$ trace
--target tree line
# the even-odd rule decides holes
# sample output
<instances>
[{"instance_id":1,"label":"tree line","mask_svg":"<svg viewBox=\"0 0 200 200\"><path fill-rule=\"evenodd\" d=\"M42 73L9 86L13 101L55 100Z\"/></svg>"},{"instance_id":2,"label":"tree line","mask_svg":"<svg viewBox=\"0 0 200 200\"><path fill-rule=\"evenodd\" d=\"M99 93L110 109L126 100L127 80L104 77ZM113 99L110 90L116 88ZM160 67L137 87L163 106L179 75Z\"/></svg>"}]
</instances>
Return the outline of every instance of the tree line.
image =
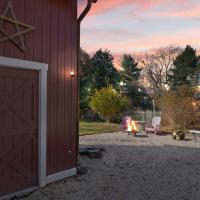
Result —
<instances>
[{"instance_id":1,"label":"tree line","mask_svg":"<svg viewBox=\"0 0 200 200\"><path fill-rule=\"evenodd\" d=\"M198 76L200 72L200 58L197 54L196 50L189 45L187 45L183 50L179 47L170 46L159 49L150 54L145 54L145 57L141 61L141 65L143 69L141 74L145 89L148 89L150 96L160 96L166 90L172 89L171 90L175 89L179 86L185 85L192 86L197 86L199 80Z\"/></svg>"},{"instance_id":2,"label":"tree line","mask_svg":"<svg viewBox=\"0 0 200 200\"><path fill-rule=\"evenodd\" d=\"M112 86L112 88L123 96L130 98L132 107L139 107L143 109L151 107L151 98L161 96L167 90L174 90L181 85L198 86L198 75L200 71L200 60L195 49L188 45L183 49L182 48L170 45L170 46L160 48L151 52L147 53L143 56L139 58L133 56L129 54L124 54L121 59L120 65L121 69L118 71L114 65L114 58L110 51L100 49L92 55L81 49L80 62L80 109L82 110L90 108L91 97L94 95L96 90L107 87Z\"/></svg>"}]
</instances>

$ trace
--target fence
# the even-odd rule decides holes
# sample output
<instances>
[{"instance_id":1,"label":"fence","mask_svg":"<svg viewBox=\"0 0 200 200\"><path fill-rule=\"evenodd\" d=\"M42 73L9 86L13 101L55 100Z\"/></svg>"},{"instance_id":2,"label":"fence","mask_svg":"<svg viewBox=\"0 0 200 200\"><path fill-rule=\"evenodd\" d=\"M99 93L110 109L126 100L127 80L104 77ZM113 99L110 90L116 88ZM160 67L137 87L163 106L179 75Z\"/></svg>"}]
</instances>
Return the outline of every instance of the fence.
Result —
<instances>
[{"instance_id":1,"label":"fence","mask_svg":"<svg viewBox=\"0 0 200 200\"><path fill-rule=\"evenodd\" d=\"M130 111L132 112L128 114L134 119L140 121L146 121L147 123L151 123L152 119L154 115L153 111L151 110L144 110L146 111L142 110L132 110L134 111ZM161 116L161 112L160 111L156 111L155 114L155 116Z\"/></svg>"}]
</instances>

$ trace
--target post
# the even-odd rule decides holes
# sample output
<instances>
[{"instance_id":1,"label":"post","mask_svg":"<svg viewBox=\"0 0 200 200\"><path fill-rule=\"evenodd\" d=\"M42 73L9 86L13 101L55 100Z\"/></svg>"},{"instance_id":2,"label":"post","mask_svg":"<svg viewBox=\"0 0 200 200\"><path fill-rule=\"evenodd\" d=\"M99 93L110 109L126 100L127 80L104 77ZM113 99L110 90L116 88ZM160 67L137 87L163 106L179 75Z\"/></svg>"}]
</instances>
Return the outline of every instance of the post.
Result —
<instances>
[{"instance_id":1,"label":"post","mask_svg":"<svg viewBox=\"0 0 200 200\"><path fill-rule=\"evenodd\" d=\"M152 101L153 103L153 117L155 117L155 101L154 97Z\"/></svg>"}]
</instances>

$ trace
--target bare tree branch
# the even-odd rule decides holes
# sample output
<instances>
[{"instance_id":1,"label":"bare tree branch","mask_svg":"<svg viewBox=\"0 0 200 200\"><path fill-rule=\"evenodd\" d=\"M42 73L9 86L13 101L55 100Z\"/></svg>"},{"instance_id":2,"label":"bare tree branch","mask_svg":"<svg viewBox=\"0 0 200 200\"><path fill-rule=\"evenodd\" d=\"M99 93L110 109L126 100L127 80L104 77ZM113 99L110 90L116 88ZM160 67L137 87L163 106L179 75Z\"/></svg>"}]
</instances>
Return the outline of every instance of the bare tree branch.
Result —
<instances>
[{"instance_id":1,"label":"bare tree branch","mask_svg":"<svg viewBox=\"0 0 200 200\"><path fill-rule=\"evenodd\" d=\"M152 95L158 95L162 94L165 89L164 86L168 83L168 79L169 73L171 68L173 68L173 62L177 55L181 54L181 48L170 45L170 46L160 48L151 53L146 53L144 59L140 60L140 64L143 70L142 73L143 84L146 84L146 88L147 86L149 90L151 90Z\"/></svg>"}]
</instances>

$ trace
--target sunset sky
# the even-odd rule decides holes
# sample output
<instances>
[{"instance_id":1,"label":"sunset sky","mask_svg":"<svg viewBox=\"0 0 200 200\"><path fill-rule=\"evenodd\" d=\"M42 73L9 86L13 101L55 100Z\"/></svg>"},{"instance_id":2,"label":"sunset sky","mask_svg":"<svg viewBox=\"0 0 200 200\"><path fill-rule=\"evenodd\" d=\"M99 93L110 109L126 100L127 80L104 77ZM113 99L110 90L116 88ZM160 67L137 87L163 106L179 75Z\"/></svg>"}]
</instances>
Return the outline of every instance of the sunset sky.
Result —
<instances>
[{"instance_id":1,"label":"sunset sky","mask_svg":"<svg viewBox=\"0 0 200 200\"><path fill-rule=\"evenodd\" d=\"M171 44L182 46L189 44L196 48L200 48L200 0L98 0L98 3L93 5L93 7L89 14L84 20L82 24L81 39L81 46L89 52L92 53L100 48L105 49L109 49L115 55L120 55L124 53L136 54L144 52L152 49Z\"/></svg>"}]
</instances>

